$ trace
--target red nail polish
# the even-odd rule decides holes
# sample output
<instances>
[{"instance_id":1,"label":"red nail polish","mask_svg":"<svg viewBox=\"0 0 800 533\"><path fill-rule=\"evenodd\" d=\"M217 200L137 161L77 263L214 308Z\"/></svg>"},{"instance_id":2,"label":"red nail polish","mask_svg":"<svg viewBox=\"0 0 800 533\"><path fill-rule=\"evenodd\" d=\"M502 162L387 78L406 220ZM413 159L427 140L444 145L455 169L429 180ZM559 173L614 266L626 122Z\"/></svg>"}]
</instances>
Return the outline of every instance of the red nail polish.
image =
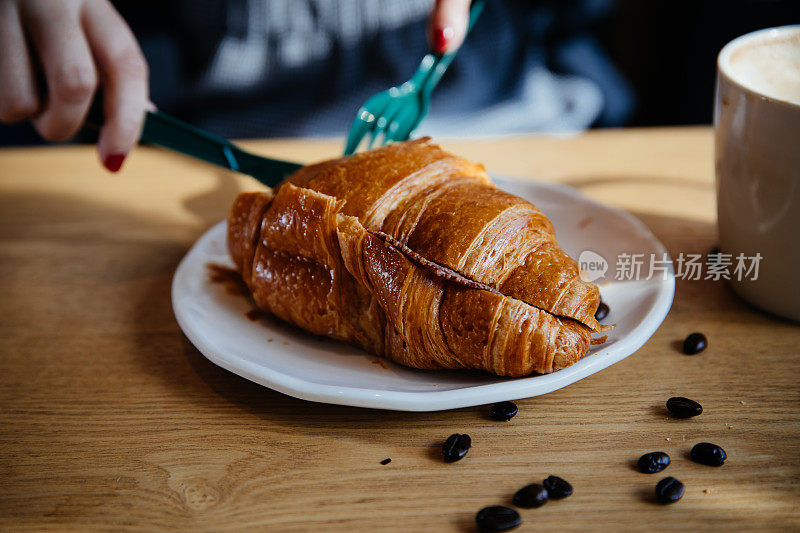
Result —
<instances>
[{"instance_id":1,"label":"red nail polish","mask_svg":"<svg viewBox=\"0 0 800 533\"><path fill-rule=\"evenodd\" d=\"M122 165L127 154L121 153L114 153L109 155L104 159L103 163L106 168L111 172L115 172L119 171Z\"/></svg>"},{"instance_id":2,"label":"red nail polish","mask_svg":"<svg viewBox=\"0 0 800 533\"><path fill-rule=\"evenodd\" d=\"M435 28L432 33L433 48L436 53L443 54L446 50L449 43L453 36L453 29L448 26L444 28Z\"/></svg>"}]
</instances>

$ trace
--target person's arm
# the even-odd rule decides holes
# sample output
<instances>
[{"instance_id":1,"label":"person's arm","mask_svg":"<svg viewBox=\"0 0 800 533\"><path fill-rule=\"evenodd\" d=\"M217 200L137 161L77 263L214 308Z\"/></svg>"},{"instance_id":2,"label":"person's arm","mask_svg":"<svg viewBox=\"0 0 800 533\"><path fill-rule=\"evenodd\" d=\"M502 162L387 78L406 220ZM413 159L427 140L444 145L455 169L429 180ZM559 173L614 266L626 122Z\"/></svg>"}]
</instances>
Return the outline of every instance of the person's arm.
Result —
<instances>
[{"instance_id":1,"label":"person's arm","mask_svg":"<svg viewBox=\"0 0 800 533\"><path fill-rule=\"evenodd\" d=\"M443 53L455 50L463 43L467 30L469 18L470 0L436 0L434 7L429 18L428 31L428 38L431 48L438 53Z\"/></svg>"},{"instance_id":2,"label":"person's arm","mask_svg":"<svg viewBox=\"0 0 800 533\"><path fill-rule=\"evenodd\" d=\"M70 139L82 126L98 86L103 89L105 123L101 127L98 143L98 153L103 164L111 171L118 171L125 157L137 142L148 103L148 67L136 40L126 23L107 0L0 0L0 122L31 120L37 131L47 140L60 141Z\"/></svg>"}]
</instances>

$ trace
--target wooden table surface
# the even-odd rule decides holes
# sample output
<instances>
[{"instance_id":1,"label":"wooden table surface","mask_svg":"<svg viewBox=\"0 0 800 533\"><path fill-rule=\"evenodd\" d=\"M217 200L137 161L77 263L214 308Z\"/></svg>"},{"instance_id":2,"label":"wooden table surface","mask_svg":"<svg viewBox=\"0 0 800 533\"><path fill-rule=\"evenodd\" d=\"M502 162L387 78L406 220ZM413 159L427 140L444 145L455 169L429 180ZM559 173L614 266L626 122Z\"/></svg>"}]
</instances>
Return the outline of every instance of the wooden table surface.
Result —
<instances>
[{"instance_id":1,"label":"wooden table surface","mask_svg":"<svg viewBox=\"0 0 800 533\"><path fill-rule=\"evenodd\" d=\"M475 512L485 505L508 504L516 489L555 473L575 485L574 496L522 513L524 531L752 529L757 526L789 530L800 526L800 327L751 310L718 281L679 281L672 310L656 334L634 356L565 389L519 402L519 414L507 424L486 419L487 406L432 413L391 412L309 403L258 386L211 364L182 335L171 311L170 282L177 263L200 233L224 217L237 192L258 187L253 181L156 149L138 148L117 176L104 173L89 147L0 149L0 529L153 529L311 531L472 531ZM572 139L525 137L486 141L441 141L444 146L501 174L564 182L599 200L629 209L660 237L671 253L706 253L715 243L712 132L709 128L597 131ZM342 142L294 140L244 143L263 153L308 162L337 154ZM725 447L729 460L721 469L694 464L686 457L693 443L711 441ZM474 447L463 461L445 465L438 452L442 440L453 432L470 432ZM667 507L653 503L653 487L664 474L680 478L688 488L682 501ZM702 402L704 415L687 421L667 417L664 400L679 394ZM632 464L643 452L668 451L674 462L662 475L643 475ZM693 330L707 334L710 348L698 356L684 356L675 345Z\"/></svg>"}]
</instances>

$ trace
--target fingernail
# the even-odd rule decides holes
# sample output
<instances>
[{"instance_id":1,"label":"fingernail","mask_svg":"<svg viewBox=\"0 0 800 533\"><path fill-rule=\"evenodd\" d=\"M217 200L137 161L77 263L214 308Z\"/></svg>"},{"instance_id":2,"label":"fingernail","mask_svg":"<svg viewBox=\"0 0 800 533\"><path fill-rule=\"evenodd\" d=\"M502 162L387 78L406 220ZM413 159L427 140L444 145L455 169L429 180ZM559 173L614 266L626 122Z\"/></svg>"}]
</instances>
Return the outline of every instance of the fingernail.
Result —
<instances>
[{"instance_id":1,"label":"fingernail","mask_svg":"<svg viewBox=\"0 0 800 533\"><path fill-rule=\"evenodd\" d=\"M433 48L435 52L441 54L445 53L448 45L454 34L453 28L449 26L442 28L437 28L433 30Z\"/></svg>"},{"instance_id":2,"label":"fingernail","mask_svg":"<svg viewBox=\"0 0 800 533\"><path fill-rule=\"evenodd\" d=\"M123 153L112 153L105 158L103 162L104 166L111 172L115 173L119 171L124 161L127 154Z\"/></svg>"}]
</instances>

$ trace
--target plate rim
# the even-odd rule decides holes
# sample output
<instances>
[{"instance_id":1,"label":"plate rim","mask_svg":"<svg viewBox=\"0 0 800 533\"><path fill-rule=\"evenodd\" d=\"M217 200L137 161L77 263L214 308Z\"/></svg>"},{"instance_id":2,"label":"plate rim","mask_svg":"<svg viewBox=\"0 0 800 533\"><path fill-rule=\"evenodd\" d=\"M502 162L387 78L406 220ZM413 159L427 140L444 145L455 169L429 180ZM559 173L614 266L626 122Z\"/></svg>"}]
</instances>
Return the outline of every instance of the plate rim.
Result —
<instances>
[{"instance_id":1,"label":"plate rim","mask_svg":"<svg viewBox=\"0 0 800 533\"><path fill-rule=\"evenodd\" d=\"M192 344L211 362L239 376L281 393L308 401L377 409L422 412L432 412L481 405L503 400L512 400L537 396L549 393L586 378L632 355L648 341L661 325L669 312L674 298L675 286L674 271L670 268L666 279L660 280L655 302L640 323L624 338L617 341L617 355L596 353L607 357L587 357L569 367L550 374L509 378L503 381L440 391L397 391L370 389L345 385L325 384L304 380L252 362L240 356L235 363L228 357L216 353L189 324L189 319L180 305L178 292L195 255L199 254L205 241L213 239L228 223L223 220L203 232L178 264L172 280L171 293L173 312L180 328ZM638 218L621 208L600 202L569 186L560 183L525 179L510 179L493 175L492 179L495 183L505 181L548 188L615 213L649 236L656 245L657 252L671 258L661 240ZM531 393L530 379L539 379L536 392Z\"/></svg>"}]
</instances>

